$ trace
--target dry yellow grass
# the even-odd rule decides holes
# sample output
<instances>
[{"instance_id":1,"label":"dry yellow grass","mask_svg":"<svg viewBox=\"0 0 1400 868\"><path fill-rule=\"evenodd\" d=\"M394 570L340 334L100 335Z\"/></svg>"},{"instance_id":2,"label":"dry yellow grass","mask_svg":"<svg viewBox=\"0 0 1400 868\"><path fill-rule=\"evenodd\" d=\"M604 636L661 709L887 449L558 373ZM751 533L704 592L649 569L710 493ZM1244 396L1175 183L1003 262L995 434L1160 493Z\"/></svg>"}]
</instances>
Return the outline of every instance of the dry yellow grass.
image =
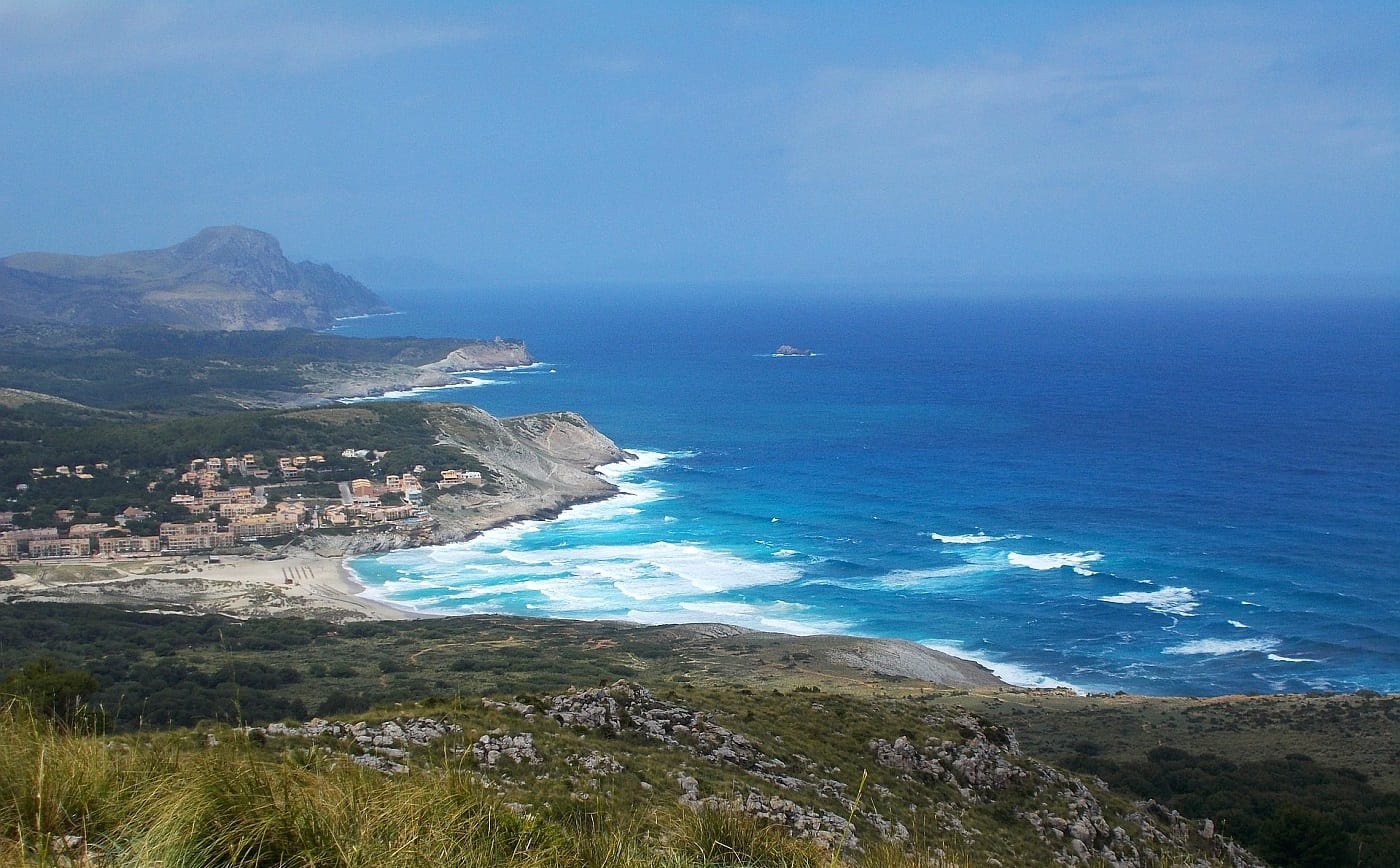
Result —
<instances>
[{"instance_id":1,"label":"dry yellow grass","mask_svg":"<svg viewBox=\"0 0 1400 868\"><path fill-rule=\"evenodd\" d=\"M769 868L815 868L835 864L831 853L750 818L714 811L566 805L531 817L508 805L469 770L451 765L390 777L314 752L274 756L225 733L226 743L207 746L180 732L116 738L63 730L12 702L0 709L0 864L32 866L327 866L331 868L408 868L412 866L621 866L765 866ZM964 863L907 854L896 847L878 847L841 863L880 867L960 868Z\"/></svg>"}]
</instances>

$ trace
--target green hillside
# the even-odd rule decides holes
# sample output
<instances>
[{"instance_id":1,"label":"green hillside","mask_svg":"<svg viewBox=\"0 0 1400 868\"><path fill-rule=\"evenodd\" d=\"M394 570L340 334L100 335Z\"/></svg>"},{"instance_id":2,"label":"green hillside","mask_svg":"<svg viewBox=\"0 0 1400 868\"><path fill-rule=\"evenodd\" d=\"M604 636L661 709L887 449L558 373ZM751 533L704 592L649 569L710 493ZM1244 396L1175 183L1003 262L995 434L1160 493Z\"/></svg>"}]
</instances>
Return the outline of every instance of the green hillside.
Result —
<instances>
[{"instance_id":1,"label":"green hillside","mask_svg":"<svg viewBox=\"0 0 1400 868\"><path fill-rule=\"evenodd\" d=\"M0 607L0 667L14 696L66 672L93 677L77 727L106 726L105 738L51 734L12 715L3 722L9 790L0 801L0 837L13 852L67 834L129 860L106 863L321 865L411 864L433 846L446 864L827 865L847 830L856 836L840 859L868 865L1049 865L1057 859L1141 865L1256 864L1226 849L1227 834L1277 865L1392 865L1400 851L1400 792L1391 763L1400 699L1369 694L1212 700L1075 696L1062 692L947 688L854 668L845 653L865 639L778 636L721 629L530 620L493 616L334 625L310 621L174 617L81 606L21 604ZM171 831L217 815L228 820L178 841ZM52 793L36 799L41 748ZM395 731L422 732L437 726L419 743ZM413 839L396 835L395 815ZM211 782L236 781L228 794Z\"/></svg>"}]
</instances>

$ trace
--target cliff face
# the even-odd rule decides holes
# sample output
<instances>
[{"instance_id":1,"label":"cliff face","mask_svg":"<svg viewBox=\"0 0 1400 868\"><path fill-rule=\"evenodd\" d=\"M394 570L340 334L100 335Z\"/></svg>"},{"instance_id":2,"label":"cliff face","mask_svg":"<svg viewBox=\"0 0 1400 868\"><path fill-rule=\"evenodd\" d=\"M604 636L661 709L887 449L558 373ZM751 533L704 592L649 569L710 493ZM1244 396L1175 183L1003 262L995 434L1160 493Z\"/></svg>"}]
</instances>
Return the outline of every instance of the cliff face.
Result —
<instances>
[{"instance_id":1,"label":"cliff face","mask_svg":"<svg viewBox=\"0 0 1400 868\"><path fill-rule=\"evenodd\" d=\"M544 413L498 420L478 408L467 406L450 406L436 416L440 443L456 447L476 457L493 471L501 488L523 494L540 493L580 496L611 493L613 488L591 472L599 465L624 459L628 455L574 412Z\"/></svg>"},{"instance_id":2,"label":"cliff face","mask_svg":"<svg viewBox=\"0 0 1400 868\"><path fill-rule=\"evenodd\" d=\"M398 532L369 533L346 537L311 537L302 544L322 554L352 554L391 550L408 546L463 541L486 529L515 521L554 517L570 506L604 499L616 493L616 488L595 472L597 467L632 457L580 416L570 412L551 412L498 420L474 406L442 405L430 408L430 420L439 444L457 448L485 468L489 483L482 487L462 486L434 500L430 508L436 526L430 537L410 537Z\"/></svg>"},{"instance_id":3,"label":"cliff face","mask_svg":"<svg viewBox=\"0 0 1400 868\"><path fill-rule=\"evenodd\" d=\"M213 330L255 330L327 327L336 317L389 311L388 307L367 287L325 265L287 261L275 237L259 231L236 226L207 228L192 238L168 248L88 257L45 253L21 253L0 260L0 315L12 322L59 323L69 325L112 325L144 323Z\"/></svg>"},{"instance_id":4,"label":"cliff face","mask_svg":"<svg viewBox=\"0 0 1400 868\"><path fill-rule=\"evenodd\" d=\"M497 369L530 365L535 363L522 341L497 338L491 341L474 341L455 350L442 360L421 366L422 370L448 373L455 372Z\"/></svg>"},{"instance_id":5,"label":"cliff face","mask_svg":"<svg viewBox=\"0 0 1400 868\"><path fill-rule=\"evenodd\" d=\"M482 489L455 491L435 501L431 508L439 523L435 542L462 540L488 527L512 521L555 516L570 505L604 499L616 493L616 488L594 472L597 466L627 459L629 455L576 414L567 412L547 413L497 420L475 407L453 407L439 419L439 441L473 455L490 470L495 484Z\"/></svg>"}]
</instances>

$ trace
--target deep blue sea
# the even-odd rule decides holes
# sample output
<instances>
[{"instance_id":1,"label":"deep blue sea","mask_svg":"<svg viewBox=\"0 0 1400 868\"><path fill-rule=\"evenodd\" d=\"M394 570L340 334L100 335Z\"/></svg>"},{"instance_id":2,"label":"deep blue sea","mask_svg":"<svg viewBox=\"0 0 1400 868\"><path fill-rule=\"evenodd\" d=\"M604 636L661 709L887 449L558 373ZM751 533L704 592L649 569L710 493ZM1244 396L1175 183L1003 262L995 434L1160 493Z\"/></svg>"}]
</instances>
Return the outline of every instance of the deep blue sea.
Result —
<instances>
[{"instance_id":1,"label":"deep blue sea","mask_svg":"<svg viewBox=\"0 0 1400 868\"><path fill-rule=\"evenodd\" d=\"M625 493L551 521L497 529L469 543L358 558L352 565L373 597L427 613L485 612L646 622L723 621L760 629L907 638L982 661L1013 683L1164 694L1400 688L1400 300L1136 301L1127 286L1115 301L918 299L858 294L708 290L688 294L526 293L505 300L430 292L392 299L404 313L343 322L341 333L522 337L542 366L478 375L473 387L424 392L414 399L471 402L499 416L562 408L578 411L640 460L607 469ZM782 343L812 348L813 357L773 358Z\"/></svg>"}]
</instances>

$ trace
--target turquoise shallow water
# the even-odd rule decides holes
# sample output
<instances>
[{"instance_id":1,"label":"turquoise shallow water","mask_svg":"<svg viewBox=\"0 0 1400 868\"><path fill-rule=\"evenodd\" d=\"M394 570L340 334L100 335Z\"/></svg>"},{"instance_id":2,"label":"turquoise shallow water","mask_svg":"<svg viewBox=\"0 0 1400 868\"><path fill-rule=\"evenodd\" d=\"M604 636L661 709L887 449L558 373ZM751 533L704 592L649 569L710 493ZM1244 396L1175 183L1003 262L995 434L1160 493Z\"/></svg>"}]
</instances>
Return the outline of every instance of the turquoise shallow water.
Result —
<instances>
[{"instance_id":1,"label":"turquoise shallow water","mask_svg":"<svg viewBox=\"0 0 1400 868\"><path fill-rule=\"evenodd\" d=\"M575 408L641 459L608 469L625 491L618 499L573 510L557 521L497 529L470 543L356 559L354 568L376 598L438 613L493 612L654 622L715 620L790 632L832 631L913 639L983 660L1014 681L1156 694L1400 687L1400 302L1321 303L964 302L716 295L705 300L555 297L493 301L424 294L400 301L404 314L345 323L348 334L509 334L525 337L543 366L479 376L474 387L423 393L416 399L467 401L499 414ZM820 353L808 359L769 356L781 342L810 346Z\"/></svg>"}]
</instances>

